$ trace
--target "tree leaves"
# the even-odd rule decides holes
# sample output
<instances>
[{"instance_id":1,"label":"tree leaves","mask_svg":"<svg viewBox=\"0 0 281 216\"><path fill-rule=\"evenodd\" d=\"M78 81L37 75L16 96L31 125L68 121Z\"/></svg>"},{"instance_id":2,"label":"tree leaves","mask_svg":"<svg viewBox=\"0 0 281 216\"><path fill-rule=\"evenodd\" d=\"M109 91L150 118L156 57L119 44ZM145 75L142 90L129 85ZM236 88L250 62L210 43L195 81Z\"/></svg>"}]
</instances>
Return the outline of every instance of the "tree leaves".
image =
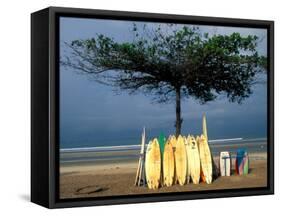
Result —
<instances>
[{"instance_id":1,"label":"tree leaves","mask_svg":"<svg viewBox=\"0 0 281 216\"><path fill-rule=\"evenodd\" d=\"M132 93L141 92L148 94L154 94L158 102L169 102L174 96L173 92L177 89L181 89L181 93L182 97L186 97L191 96L203 103L216 99L218 94L225 94L231 102L236 102L240 103L252 93L251 88L257 74L265 71L267 67L267 58L263 56L259 56L257 50L257 43L258 37L254 35L249 35L245 37L236 32L229 35L215 35L211 36L207 33L201 34L197 27L190 28L186 26L168 33L163 30L160 24L156 29L152 30L145 26L140 31L135 23L132 30L135 38L132 42L127 42L119 43L104 35L100 34L94 38L83 40L74 40L68 46L72 51L72 56L65 59L62 64L74 68L85 74L90 74L97 81L101 81L106 78L106 71L113 71L110 76L109 82L104 83L112 85L121 90L127 90Z\"/></svg>"}]
</instances>

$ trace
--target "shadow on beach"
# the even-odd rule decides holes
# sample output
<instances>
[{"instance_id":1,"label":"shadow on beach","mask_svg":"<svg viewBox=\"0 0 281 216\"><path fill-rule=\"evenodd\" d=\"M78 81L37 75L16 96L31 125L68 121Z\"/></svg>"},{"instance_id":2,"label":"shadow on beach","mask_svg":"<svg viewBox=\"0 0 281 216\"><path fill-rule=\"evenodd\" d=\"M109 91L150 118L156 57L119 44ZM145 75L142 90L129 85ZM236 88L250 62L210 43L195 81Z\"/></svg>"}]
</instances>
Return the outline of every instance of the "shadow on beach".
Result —
<instances>
[{"instance_id":1,"label":"shadow on beach","mask_svg":"<svg viewBox=\"0 0 281 216\"><path fill-rule=\"evenodd\" d=\"M201 183L196 185L194 184L187 184L183 186L178 185L174 185L170 187L162 187L156 190L151 190L146 187L138 187L134 186L134 182L137 168L137 162L116 163L100 165L86 164L61 167L60 186L61 198L74 198L91 197L114 196L126 195L145 194L165 193L170 192L183 192L209 190L232 189L250 188L255 187L263 187L267 186L267 159L261 160L252 160L250 165L249 174L245 175L237 175L232 168L232 175L223 177L219 176L215 178L212 184ZM68 173L68 175L64 175L64 173Z\"/></svg>"}]
</instances>

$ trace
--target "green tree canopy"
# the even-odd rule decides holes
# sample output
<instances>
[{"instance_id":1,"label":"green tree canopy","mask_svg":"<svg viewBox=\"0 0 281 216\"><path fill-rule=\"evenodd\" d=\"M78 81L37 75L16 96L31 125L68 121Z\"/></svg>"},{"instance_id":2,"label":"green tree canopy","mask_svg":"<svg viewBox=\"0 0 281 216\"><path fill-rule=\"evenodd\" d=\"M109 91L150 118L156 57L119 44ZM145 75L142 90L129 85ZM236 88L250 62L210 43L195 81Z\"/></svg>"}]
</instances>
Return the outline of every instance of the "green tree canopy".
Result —
<instances>
[{"instance_id":1,"label":"green tree canopy","mask_svg":"<svg viewBox=\"0 0 281 216\"><path fill-rule=\"evenodd\" d=\"M131 93L142 92L146 94L154 95L154 100L158 102L165 102L176 101L176 135L180 135L182 122L181 115L181 98L193 97L203 104L209 101L216 99L218 95L223 94L232 102L236 102L240 103L252 94L252 85L257 82L257 75L266 71L267 65L267 57L259 55L257 49L258 37L254 35L242 36L238 33L233 33L230 35L214 35L202 34L198 28L190 28L186 26L168 33L164 32L160 25L156 28L151 30L144 27L141 32L135 24L132 31L134 35L133 41L129 42L117 42L112 38L99 34L95 37L84 40L75 40L66 45L72 50L71 56L65 56L61 62L64 65L75 69L82 73L89 75L96 81L104 84L113 86L121 90L127 90Z\"/></svg>"}]
</instances>

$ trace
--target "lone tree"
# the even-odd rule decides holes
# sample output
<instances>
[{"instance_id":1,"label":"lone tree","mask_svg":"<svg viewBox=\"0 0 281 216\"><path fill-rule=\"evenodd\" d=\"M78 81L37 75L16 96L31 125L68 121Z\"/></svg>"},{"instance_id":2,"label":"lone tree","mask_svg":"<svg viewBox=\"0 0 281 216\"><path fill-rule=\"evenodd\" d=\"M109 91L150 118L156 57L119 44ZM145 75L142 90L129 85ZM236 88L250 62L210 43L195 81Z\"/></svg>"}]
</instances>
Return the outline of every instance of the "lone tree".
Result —
<instances>
[{"instance_id":1,"label":"lone tree","mask_svg":"<svg viewBox=\"0 0 281 216\"><path fill-rule=\"evenodd\" d=\"M176 122L175 124L177 137L181 132L182 119L181 116L181 98L193 97L203 104L214 99L220 94L224 94L232 102L236 102L240 103L252 93L251 87L257 80L257 74L266 71L266 57L258 55L257 49L258 37L254 35L242 36L238 33L233 33L230 35L215 35L202 34L199 29L194 27L190 28L186 26L168 32L163 31L163 24L151 29L144 25L141 32L134 23L132 31L133 39L131 42L117 42L113 39L102 34L98 34L93 38L82 40L76 40L66 44L71 50L71 55L64 56L61 62L64 65L75 69L80 72L91 76L97 82L115 87L120 90L127 90L131 93L141 92L154 95L154 99L161 103L175 101L176 107Z\"/></svg>"}]
</instances>

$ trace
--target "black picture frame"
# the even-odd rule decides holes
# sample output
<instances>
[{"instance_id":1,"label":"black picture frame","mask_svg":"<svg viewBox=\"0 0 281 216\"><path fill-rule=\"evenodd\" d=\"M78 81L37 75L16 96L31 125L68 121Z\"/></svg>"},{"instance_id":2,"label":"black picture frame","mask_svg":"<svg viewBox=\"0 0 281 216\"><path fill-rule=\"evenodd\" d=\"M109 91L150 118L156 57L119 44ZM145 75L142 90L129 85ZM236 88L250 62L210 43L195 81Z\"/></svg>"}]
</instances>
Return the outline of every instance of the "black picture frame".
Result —
<instances>
[{"instance_id":1,"label":"black picture frame","mask_svg":"<svg viewBox=\"0 0 281 216\"><path fill-rule=\"evenodd\" d=\"M31 201L48 208L55 208L102 205L151 202L200 199L274 194L274 21L238 19L177 15L131 12L101 10L68 8L54 7L50 7L45 9L32 13L31 18ZM128 20L136 20L162 22L224 26L241 27L266 28L268 32L268 96L267 114L268 120L267 130L268 136L268 149L267 156L268 160L267 187L259 188L216 190L189 192L166 193L145 195L134 195L94 198L64 199L59 199L59 145L56 145L59 136L58 125L58 107L59 101L58 88L59 46L58 42L59 30L59 24L58 19L60 16Z\"/></svg>"}]
</instances>

